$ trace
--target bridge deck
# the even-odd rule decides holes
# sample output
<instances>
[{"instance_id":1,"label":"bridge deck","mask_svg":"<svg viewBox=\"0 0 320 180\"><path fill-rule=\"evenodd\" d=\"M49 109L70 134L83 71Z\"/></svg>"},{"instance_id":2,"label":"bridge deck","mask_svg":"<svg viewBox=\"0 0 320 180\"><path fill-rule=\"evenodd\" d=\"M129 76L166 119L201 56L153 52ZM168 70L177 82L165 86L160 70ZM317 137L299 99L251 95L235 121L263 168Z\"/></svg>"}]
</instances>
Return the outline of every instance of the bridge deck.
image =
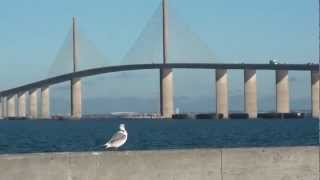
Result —
<instances>
[{"instance_id":1,"label":"bridge deck","mask_svg":"<svg viewBox=\"0 0 320 180\"><path fill-rule=\"evenodd\" d=\"M258 64L231 64L201 63L174 63L170 64L138 64L128 65L110 66L90 69L79 71L74 73L70 73L57 76L35 82L0 92L0 96L5 96L31 90L32 89L39 88L43 86L56 84L68 81L74 78L79 78L101 74L116 72L125 71L139 70L156 69L166 68L197 69L245 69L268 70L282 70L305 71L315 71L319 70L319 64Z\"/></svg>"}]
</instances>

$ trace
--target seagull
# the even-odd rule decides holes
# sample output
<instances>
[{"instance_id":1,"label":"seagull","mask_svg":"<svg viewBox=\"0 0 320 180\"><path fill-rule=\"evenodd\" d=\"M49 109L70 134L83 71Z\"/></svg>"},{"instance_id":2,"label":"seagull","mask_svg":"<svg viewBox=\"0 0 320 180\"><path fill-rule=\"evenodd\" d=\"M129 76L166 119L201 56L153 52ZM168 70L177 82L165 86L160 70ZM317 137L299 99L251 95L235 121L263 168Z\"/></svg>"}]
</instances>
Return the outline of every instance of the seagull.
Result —
<instances>
[{"instance_id":1,"label":"seagull","mask_svg":"<svg viewBox=\"0 0 320 180\"><path fill-rule=\"evenodd\" d=\"M104 147L107 149L111 149L110 148L114 149L118 149L120 146L124 145L127 140L128 133L127 132L125 128L125 125L124 124L120 124L119 129L111 138L105 145L104 143Z\"/></svg>"}]
</instances>

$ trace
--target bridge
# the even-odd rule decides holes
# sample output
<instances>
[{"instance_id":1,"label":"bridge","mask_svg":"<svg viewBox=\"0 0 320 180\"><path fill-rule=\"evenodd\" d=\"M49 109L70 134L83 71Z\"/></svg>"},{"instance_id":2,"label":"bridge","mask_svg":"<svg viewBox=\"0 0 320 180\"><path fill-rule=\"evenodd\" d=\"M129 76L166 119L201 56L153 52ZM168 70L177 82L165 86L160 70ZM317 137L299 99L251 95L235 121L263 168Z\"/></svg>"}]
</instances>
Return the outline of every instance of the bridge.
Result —
<instances>
[{"instance_id":1,"label":"bridge","mask_svg":"<svg viewBox=\"0 0 320 180\"><path fill-rule=\"evenodd\" d=\"M0 92L1 101L1 105L4 106L7 104L7 113L3 112L2 114L6 117L26 117L26 95L30 94L30 103L29 105L31 117L38 118L37 90L41 89L41 114L40 118L50 118L49 108L50 109L49 87L56 84L69 81L71 82L76 79L76 83L72 82L72 95L76 95L73 100L74 101L73 108L79 111L71 113L75 117L81 117L81 87L74 88L81 83L80 78L102 74L126 71L153 69L161 71L169 69L202 69L215 70L216 74L216 95L217 113L222 113L226 119L228 116L228 74L227 70L239 69L244 71L245 93L245 112L249 114L251 118L256 118L257 114L256 74L256 70L270 70L276 72L276 82L277 112L282 113L290 112L289 107L290 102L289 101L288 71L310 71L312 91L312 113L314 117L317 117L319 113L319 102L317 92L319 92L319 79L318 64L253 64L223 64L201 63L175 63L171 64L139 64L111 66L89 69L61 75L17 87ZM173 107L170 105L173 104L173 95L164 100L163 106L170 106L168 111L164 111L167 117L171 116L173 112ZM164 93L168 93L168 91L172 89L172 86L161 89ZM16 97L18 97L18 113L16 113L15 105ZM162 109L169 108L167 107L162 107Z\"/></svg>"},{"instance_id":2,"label":"bridge","mask_svg":"<svg viewBox=\"0 0 320 180\"><path fill-rule=\"evenodd\" d=\"M257 118L258 109L257 106L257 97L256 70L268 70L275 71L276 77L276 112L281 113L290 113L289 83L288 71L309 71L311 78L311 87L312 117L319 117L319 84L319 64L247 64L243 63L239 64L197 63L168 63L168 27L168 19L167 0L163 0L162 7L163 17L163 45L162 49L163 55L163 63L151 64L134 64L114 66L109 66L89 69L78 71L79 57L79 47L78 43L76 18L73 18L73 29L72 33L73 53L72 59L73 65L73 72L45 79L2 91L0 93L0 117L10 118L11 117L19 117L42 118L46 119L50 118L50 86L60 83L66 82L70 82L71 115L73 119L78 119L82 117L82 108L81 79L87 77L102 74L126 71L153 69L159 70L160 76L160 114L164 117L172 117L174 107L173 94L173 69L206 69L215 71L216 103L216 108L215 113L223 115L223 118L228 118L229 114L228 93L228 70L238 69L244 71L244 112L248 114L250 118ZM41 93L40 107L38 103L38 96L39 88ZM41 108L40 117L37 110ZM25 100L29 95L29 103Z\"/></svg>"}]
</instances>

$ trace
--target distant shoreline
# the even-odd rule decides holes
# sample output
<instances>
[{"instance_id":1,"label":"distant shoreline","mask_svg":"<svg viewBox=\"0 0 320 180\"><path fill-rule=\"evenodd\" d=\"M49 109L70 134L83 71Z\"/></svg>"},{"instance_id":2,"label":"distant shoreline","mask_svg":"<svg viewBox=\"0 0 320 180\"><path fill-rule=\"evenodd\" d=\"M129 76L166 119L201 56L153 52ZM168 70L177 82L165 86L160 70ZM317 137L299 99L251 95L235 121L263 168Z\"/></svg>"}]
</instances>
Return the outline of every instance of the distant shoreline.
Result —
<instances>
[{"instance_id":1,"label":"distant shoreline","mask_svg":"<svg viewBox=\"0 0 320 180\"><path fill-rule=\"evenodd\" d=\"M223 119L220 114L212 113L185 113L173 114L171 118L169 117L164 117L157 113L148 113L128 112L116 112L118 113L104 114L91 114L83 115L79 120L97 119L95 120L122 119L152 119L156 120L173 119ZM311 113L297 112L286 113L266 112L258 113L258 117L253 119L299 119L312 118ZM242 113L236 112L234 113L230 113L228 119L250 119L247 113ZM72 120L75 119L67 115L52 115L50 120ZM15 120L27 120L33 118L25 117L8 117L2 119Z\"/></svg>"}]
</instances>

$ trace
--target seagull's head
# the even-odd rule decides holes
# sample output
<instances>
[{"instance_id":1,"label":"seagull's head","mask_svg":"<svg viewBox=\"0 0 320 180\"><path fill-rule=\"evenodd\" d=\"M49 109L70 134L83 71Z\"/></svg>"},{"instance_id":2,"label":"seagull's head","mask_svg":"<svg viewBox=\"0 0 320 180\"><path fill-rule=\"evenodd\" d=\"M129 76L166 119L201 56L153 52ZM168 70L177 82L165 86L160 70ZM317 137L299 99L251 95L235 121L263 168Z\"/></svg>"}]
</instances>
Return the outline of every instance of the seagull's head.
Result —
<instances>
[{"instance_id":1,"label":"seagull's head","mask_svg":"<svg viewBox=\"0 0 320 180\"><path fill-rule=\"evenodd\" d=\"M125 131L125 125L124 124L120 124L119 129Z\"/></svg>"}]
</instances>

